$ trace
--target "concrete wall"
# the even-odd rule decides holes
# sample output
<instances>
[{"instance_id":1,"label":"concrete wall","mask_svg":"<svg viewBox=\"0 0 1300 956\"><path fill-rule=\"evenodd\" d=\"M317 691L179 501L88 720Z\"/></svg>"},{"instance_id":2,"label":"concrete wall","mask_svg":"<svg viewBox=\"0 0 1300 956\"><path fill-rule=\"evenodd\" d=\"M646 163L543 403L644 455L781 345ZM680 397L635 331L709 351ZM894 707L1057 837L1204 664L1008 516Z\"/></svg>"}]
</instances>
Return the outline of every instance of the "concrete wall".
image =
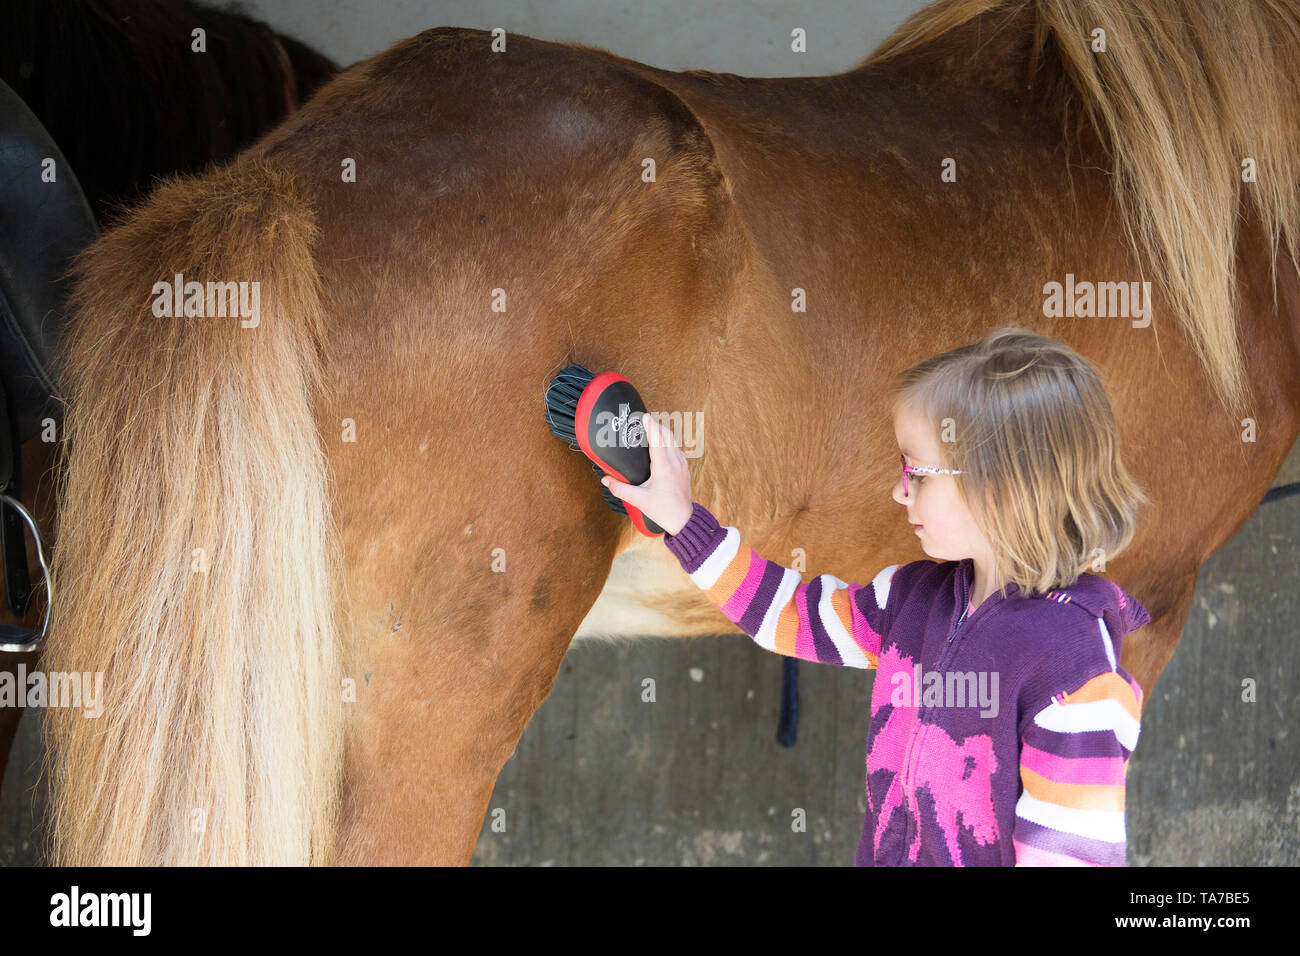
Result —
<instances>
[{"instance_id":1,"label":"concrete wall","mask_svg":"<svg viewBox=\"0 0 1300 956\"><path fill-rule=\"evenodd\" d=\"M434 27L456 26L490 30L496 27L545 40L593 45L667 70L699 69L759 76L813 75L842 72L857 64L908 15L925 5L917 0L823 0L801 4L780 0L727 0L711 2L672 0L620 3L609 0L549 0L543 3L520 0L377 0L253 0L242 5L251 14L313 46L344 65L382 51L396 41ZM808 33L807 53L790 52L790 31L801 26Z\"/></svg>"}]
</instances>

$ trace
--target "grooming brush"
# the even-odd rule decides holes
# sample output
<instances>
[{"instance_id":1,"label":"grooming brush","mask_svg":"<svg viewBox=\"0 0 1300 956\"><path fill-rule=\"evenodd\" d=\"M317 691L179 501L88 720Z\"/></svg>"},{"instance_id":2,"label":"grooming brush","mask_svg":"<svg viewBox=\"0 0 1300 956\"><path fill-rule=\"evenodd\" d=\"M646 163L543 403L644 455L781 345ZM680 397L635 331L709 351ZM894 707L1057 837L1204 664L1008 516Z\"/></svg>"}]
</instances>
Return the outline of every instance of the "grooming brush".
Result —
<instances>
[{"instance_id":1,"label":"grooming brush","mask_svg":"<svg viewBox=\"0 0 1300 956\"><path fill-rule=\"evenodd\" d=\"M626 484L639 485L649 479L651 472L649 445L642 420L646 411L643 401L628 379L618 373L608 372L596 375L581 365L568 365L552 379L545 396L545 417L552 434L571 445L576 444L591 461L596 475L608 475ZM602 494L611 510L626 515L643 535L653 537L663 534L664 530L632 506L601 485Z\"/></svg>"}]
</instances>

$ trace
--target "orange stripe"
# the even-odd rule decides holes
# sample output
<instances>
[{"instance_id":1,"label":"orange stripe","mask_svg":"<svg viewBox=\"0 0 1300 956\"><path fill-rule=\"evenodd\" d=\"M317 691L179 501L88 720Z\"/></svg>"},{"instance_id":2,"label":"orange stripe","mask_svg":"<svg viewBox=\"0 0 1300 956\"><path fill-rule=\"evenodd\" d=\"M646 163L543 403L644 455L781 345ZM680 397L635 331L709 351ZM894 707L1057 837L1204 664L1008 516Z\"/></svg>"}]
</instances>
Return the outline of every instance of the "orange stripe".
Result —
<instances>
[{"instance_id":1,"label":"orange stripe","mask_svg":"<svg viewBox=\"0 0 1300 956\"><path fill-rule=\"evenodd\" d=\"M775 647L777 652L787 656L795 656L797 635L798 619L795 596L798 591L797 587L795 594L791 596L784 608L780 611L775 632Z\"/></svg>"},{"instance_id":2,"label":"orange stripe","mask_svg":"<svg viewBox=\"0 0 1300 956\"><path fill-rule=\"evenodd\" d=\"M831 607L847 634L853 635L853 619L849 593L849 588L843 587L835 590L831 596Z\"/></svg>"},{"instance_id":3,"label":"orange stripe","mask_svg":"<svg viewBox=\"0 0 1300 956\"><path fill-rule=\"evenodd\" d=\"M1135 720L1141 718L1137 698L1130 683L1116 672L1107 672L1091 679L1074 692L1063 695L1063 704L1091 702L1109 698L1117 700Z\"/></svg>"},{"instance_id":4,"label":"orange stripe","mask_svg":"<svg viewBox=\"0 0 1300 956\"><path fill-rule=\"evenodd\" d=\"M1073 784L1053 781L1038 774L1023 765L1020 771L1025 790L1036 799L1060 806L1084 810L1099 810L1124 811L1125 787L1118 785Z\"/></svg>"},{"instance_id":5,"label":"orange stripe","mask_svg":"<svg viewBox=\"0 0 1300 956\"><path fill-rule=\"evenodd\" d=\"M752 549L741 546L713 586L705 592L715 604L722 605L726 603L743 582L747 574L751 560L760 560Z\"/></svg>"}]
</instances>

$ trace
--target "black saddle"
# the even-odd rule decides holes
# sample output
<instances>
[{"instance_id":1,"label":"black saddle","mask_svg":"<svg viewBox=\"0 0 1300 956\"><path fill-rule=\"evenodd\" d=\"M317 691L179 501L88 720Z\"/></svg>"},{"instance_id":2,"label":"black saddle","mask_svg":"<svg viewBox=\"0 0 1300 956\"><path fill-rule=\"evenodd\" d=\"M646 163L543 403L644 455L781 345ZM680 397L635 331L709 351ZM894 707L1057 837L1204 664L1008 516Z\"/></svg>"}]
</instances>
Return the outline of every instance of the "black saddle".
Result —
<instances>
[{"instance_id":1,"label":"black saddle","mask_svg":"<svg viewBox=\"0 0 1300 956\"><path fill-rule=\"evenodd\" d=\"M27 523L41 548L34 521L18 501L21 491L21 445L41 433L47 421L61 422L61 406L56 400L55 350L64 321L63 305L72 280L65 273L75 255L98 235L94 217L72 169L41 123L14 91L0 81L0 497L0 540L7 604L20 619L26 614L30 589L23 525ZM13 650L31 643L32 632L0 624L0 650Z\"/></svg>"}]
</instances>

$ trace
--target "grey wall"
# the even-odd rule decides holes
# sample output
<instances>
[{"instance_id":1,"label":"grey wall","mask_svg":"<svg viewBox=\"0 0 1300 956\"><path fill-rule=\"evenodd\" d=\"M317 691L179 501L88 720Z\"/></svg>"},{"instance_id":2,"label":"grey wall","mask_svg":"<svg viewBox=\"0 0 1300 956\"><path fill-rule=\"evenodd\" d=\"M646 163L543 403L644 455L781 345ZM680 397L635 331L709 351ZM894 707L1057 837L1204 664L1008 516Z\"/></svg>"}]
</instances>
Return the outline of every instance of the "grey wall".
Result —
<instances>
[{"instance_id":1,"label":"grey wall","mask_svg":"<svg viewBox=\"0 0 1300 956\"><path fill-rule=\"evenodd\" d=\"M546 40L593 45L667 70L699 69L759 76L814 75L841 72L857 64L908 15L925 5L917 0L815 0L801 3L778 0L730 0L726 2L574 0L454 0L445 3L409 0L254 0L241 5L251 14L313 46L345 65L377 53L403 38L440 25L491 29L496 27ZM807 33L807 53L790 52L790 31L801 26Z\"/></svg>"}]
</instances>

